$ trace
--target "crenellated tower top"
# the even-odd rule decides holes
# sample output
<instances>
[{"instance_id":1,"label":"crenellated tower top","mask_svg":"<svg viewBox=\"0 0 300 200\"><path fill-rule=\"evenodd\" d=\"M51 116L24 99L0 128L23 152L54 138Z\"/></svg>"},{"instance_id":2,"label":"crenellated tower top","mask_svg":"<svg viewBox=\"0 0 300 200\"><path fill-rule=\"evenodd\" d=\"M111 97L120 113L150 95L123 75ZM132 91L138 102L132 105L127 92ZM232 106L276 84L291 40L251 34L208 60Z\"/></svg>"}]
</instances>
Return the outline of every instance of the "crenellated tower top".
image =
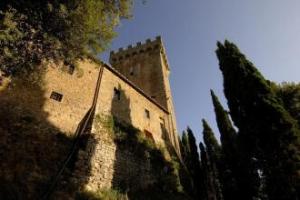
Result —
<instances>
[{"instance_id":1,"label":"crenellated tower top","mask_svg":"<svg viewBox=\"0 0 300 200\"><path fill-rule=\"evenodd\" d=\"M110 57L109 61L112 66L113 66L125 60L135 56L153 51L155 51L159 50L163 58L164 63L168 70L170 69L165 49L161 36L157 36L153 41L149 37L143 44L142 42L138 42L134 45L128 45L127 48L119 48L118 51L111 51L110 53Z\"/></svg>"}]
</instances>

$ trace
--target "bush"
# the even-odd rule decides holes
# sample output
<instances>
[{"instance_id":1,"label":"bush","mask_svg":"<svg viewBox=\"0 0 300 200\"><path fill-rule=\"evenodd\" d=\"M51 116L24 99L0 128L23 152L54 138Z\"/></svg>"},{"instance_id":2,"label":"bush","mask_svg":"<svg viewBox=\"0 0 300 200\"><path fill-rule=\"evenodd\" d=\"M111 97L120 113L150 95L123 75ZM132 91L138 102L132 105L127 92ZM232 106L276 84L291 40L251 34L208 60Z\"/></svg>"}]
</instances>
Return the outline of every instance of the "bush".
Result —
<instances>
[{"instance_id":1,"label":"bush","mask_svg":"<svg viewBox=\"0 0 300 200\"><path fill-rule=\"evenodd\" d=\"M126 194L122 194L120 191L113 189L105 189L95 192L87 191L79 192L76 197L76 200L128 200L128 198Z\"/></svg>"}]
</instances>

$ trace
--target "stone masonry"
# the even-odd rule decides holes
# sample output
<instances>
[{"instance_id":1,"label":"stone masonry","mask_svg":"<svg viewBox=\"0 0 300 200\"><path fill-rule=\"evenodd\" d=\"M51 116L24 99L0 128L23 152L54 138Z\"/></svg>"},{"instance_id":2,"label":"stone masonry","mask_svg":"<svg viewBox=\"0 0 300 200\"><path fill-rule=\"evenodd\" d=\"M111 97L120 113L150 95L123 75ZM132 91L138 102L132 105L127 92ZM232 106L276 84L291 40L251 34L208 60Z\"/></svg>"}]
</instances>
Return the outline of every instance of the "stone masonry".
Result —
<instances>
[{"instance_id":1,"label":"stone masonry","mask_svg":"<svg viewBox=\"0 0 300 200\"><path fill-rule=\"evenodd\" d=\"M50 134L49 130L53 129L55 133L67 134L66 140L71 142L78 125L91 107L96 93L97 94L95 115L110 115L137 128L142 132L158 146L172 146L175 151L180 156L175 114L169 81L170 68L168 63L165 49L161 37L157 37L154 41L149 39L144 43L139 43L135 46L130 45L127 49L120 48L118 52L111 52L110 59L111 65L91 59L79 60L76 66L64 63L48 65L42 79L42 86L31 86L20 80L12 84L8 84L7 88L0 91L0 102L8 102L14 106L25 108L36 118L44 121L50 127L39 131ZM91 137L87 140L86 148L78 152L78 160L75 165L75 171L72 179L74 183L78 182L83 183L89 190L97 190L103 188L109 188L114 185L121 185L125 181L127 185L136 185L144 187L153 182L153 175L150 169L149 162L138 157L125 149L118 149L112 140L107 139L105 131L98 131L93 123L90 132ZM31 147L38 152L42 152L41 145ZM46 144L50 153L52 148L50 139ZM39 172L41 178L45 174L42 168ZM100 83L99 91L95 91L97 83ZM47 175L55 174L55 170ZM35 174L34 169L29 173ZM31 155L34 160L36 155ZM23 147L25 153L27 147ZM42 158L47 159L46 155Z\"/></svg>"}]
</instances>

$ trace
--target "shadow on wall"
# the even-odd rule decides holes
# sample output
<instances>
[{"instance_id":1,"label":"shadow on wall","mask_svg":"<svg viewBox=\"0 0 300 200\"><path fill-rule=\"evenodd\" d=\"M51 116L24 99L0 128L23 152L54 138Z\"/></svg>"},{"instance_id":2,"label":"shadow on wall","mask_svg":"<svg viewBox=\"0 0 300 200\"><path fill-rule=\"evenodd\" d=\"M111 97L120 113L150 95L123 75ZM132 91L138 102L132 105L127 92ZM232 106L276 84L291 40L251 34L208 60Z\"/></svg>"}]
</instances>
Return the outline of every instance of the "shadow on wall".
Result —
<instances>
[{"instance_id":1,"label":"shadow on wall","mask_svg":"<svg viewBox=\"0 0 300 200\"><path fill-rule=\"evenodd\" d=\"M159 125L161 126L162 138L164 142L165 140L165 144L168 151L171 155L176 156L177 156L176 150L175 149L173 145L172 145L170 133L169 133L164 124Z\"/></svg>"},{"instance_id":2,"label":"shadow on wall","mask_svg":"<svg viewBox=\"0 0 300 200\"><path fill-rule=\"evenodd\" d=\"M111 104L111 115L119 121L123 123L130 124L132 124L131 112L130 105L130 101L129 97L126 96L125 91L120 87L122 86L118 85L119 86L114 88L114 92Z\"/></svg>"},{"instance_id":3,"label":"shadow on wall","mask_svg":"<svg viewBox=\"0 0 300 200\"><path fill-rule=\"evenodd\" d=\"M123 193L124 192L128 190L128 189L131 185L132 184L130 179L129 174L131 174L130 170L135 170L131 168L129 164L130 160L125 158L129 156L129 155L126 156L125 154L130 152L130 149L125 149L127 148L117 141L115 141L116 145L115 158L115 162L113 167L114 171L112 183L113 188L121 189ZM120 85L116 88L114 88L114 95L111 104L111 115L113 116L115 123L119 123L118 124L114 126L120 126L122 124L132 124L130 105L130 101L129 97L127 97L124 90L123 91ZM116 133L119 130L115 130Z\"/></svg>"},{"instance_id":4,"label":"shadow on wall","mask_svg":"<svg viewBox=\"0 0 300 200\"><path fill-rule=\"evenodd\" d=\"M45 91L40 84L33 84L27 80L15 79L10 83L9 87L0 92L0 187L0 199L10 200L25 199L40 199L41 195L47 191L53 178L61 167L72 146L74 139L70 134L64 133L48 121L48 114L43 110L43 106L46 100L45 95ZM60 179L56 189L61 191L55 194L55 199L66 199L72 195L68 190L72 187L73 193L78 188L85 184L84 181L75 183L77 184L68 183L68 174L72 174L72 163L70 163L63 175L63 180ZM81 176L90 177L90 171L88 170ZM62 183L68 184L70 186L62 189Z\"/></svg>"},{"instance_id":5,"label":"shadow on wall","mask_svg":"<svg viewBox=\"0 0 300 200\"><path fill-rule=\"evenodd\" d=\"M142 141L146 137L144 133L132 126L132 122L130 104L130 99L126 95L125 91L119 86L115 90L115 94L111 104L111 114L114 118L115 124L115 129L114 131L116 136L114 141L116 145L113 179L112 182L112 187L118 189L123 193L127 193L130 199L135 199L135 194L137 191L146 190L148 186L153 183L154 177L151 173L150 155L149 154L150 149ZM148 142L151 143L155 144L151 141Z\"/></svg>"}]
</instances>

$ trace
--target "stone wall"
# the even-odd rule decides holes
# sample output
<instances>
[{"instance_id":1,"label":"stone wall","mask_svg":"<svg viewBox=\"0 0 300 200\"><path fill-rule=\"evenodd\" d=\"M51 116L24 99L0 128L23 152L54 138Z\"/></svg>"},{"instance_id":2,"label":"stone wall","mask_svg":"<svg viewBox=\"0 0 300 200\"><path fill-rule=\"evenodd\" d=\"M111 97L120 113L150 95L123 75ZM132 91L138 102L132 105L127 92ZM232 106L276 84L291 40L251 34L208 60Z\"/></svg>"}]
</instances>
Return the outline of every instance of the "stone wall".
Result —
<instances>
[{"instance_id":1,"label":"stone wall","mask_svg":"<svg viewBox=\"0 0 300 200\"><path fill-rule=\"evenodd\" d=\"M128 82L120 78L120 76L116 76L116 72L115 72L107 67L105 67L102 77L98 100L96 113L108 115L112 115L116 117L120 120L133 125L141 130L149 133L149 137L153 137L154 141L158 144L164 144L166 140L168 141L172 130L170 128L169 113L157 104L150 101L147 97L143 95L136 89L131 86ZM118 90L120 93L120 97L116 97L115 90ZM147 118L147 111L149 112L149 116Z\"/></svg>"},{"instance_id":2,"label":"stone wall","mask_svg":"<svg viewBox=\"0 0 300 200\"><path fill-rule=\"evenodd\" d=\"M37 115L34 117L46 118L48 122L59 129L63 132L74 133L78 124L91 106L95 91L96 84L99 73L99 65L90 61L81 61L75 69L73 74L68 73L68 66L60 64L58 65L53 65L49 64L44 74L40 78L42 83L32 85L31 83L25 80L16 80L0 93L0 101L8 101L17 105L17 104L30 110ZM62 99L60 102L50 98L52 92L57 92L63 95Z\"/></svg>"},{"instance_id":3,"label":"stone wall","mask_svg":"<svg viewBox=\"0 0 300 200\"><path fill-rule=\"evenodd\" d=\"M0 178L5 184L13 186L22 199L37 199L47 190L52 179L60 168L62 163L68 154L74 139L73 135L78 125L91 106L94 97L97 80L99 76L100 67L104 67L95 115L113 115L121 121L131 124L144 132L147 137L155 142L159 146L166 146L166 142L170 142L175 146L173 138L176 133L169 109L161 105L155 98L151 98L124 76L109 66L91 61L86 60L79 62L73 73L69 73L69 65L49 66L42 78L44 84L33 85L23 80L17 80L8 85L6 89L0 91L0 103L5 112L0 113L1 148L0 152L2 173L0 173ZM147 158L132 150L130 146L119 146L112 140L104 137L108 133L96 129L95 123L84 148L78 154L78 160L73 171L71 165L64 176L64 181L60 183L64 187L72 183L76 186L73 192L85 186L94 190L101 188L116 186L120 187L125 186L135 190L134 184L140 189L149 185L158 180L157 171L153 171L153 167ZM53 91L63 95L60 102L50 98ZM119 99L116 91L120 92ZM66 194L63 190L61 194Z\"/></svg>"},{"instance_id":4,"label":"stone wall","mask_svg":"<svg viewBox=\"0 0 300 200\"><path fill-rule=\"evenodd\" d=\"M110 135L104 128L89 136L90 137L87 142L86 148L79 151L75 170L73 174L73 183L81 185L85 183L84 187L80 189L96 192L108 188L122 189L123 191L132 190L139 190L146 188L154 182L156 181L155 176L151 170L150 160L140 156L129 148L123 148L114 141ZM90 174L90 177L86 177L85 174Z\"/></svg>"},{"instance_id":5,"label":"stone wall","mask_svg":"<svg viewBox=\"0 0 300 200\"><path fill-rule=\"evenodd\" d=\"M73 134L77 126L90 107L94 96L95 88L99 72L99 67L95 63L83 62L80 67L84 69L83 74L79 68L75 68L74 73L69 75L67 66L59 65L54 67L50 66L46 69L45 73L39 73L32 76L42 81L33 83L31 77L15 78L0 91L0 195L0 199L40 199L41 195L49 189L50 182L59 170L70 151L74 138ZM63 95L62 101L56 101L50 98L52 91L56 91Z\"/></svg>"},{"instance_id":6,"label":"stone wall","mask_svg":"<svg viewBox=\"0 0 300 200\"><path fill-rule=\"evenodd\" d=\"M167 99L165 87L163 79L164 74L162 72L160 54L163 49L163 45L159 36L155 41L147 40L145 44L139 43L134 47L129 45L127 49L120 48L118 52L112 52L110 58L110 62L112 67L116 69L127 78L139 87L150 97L156 100L160 104L167 109Z\"/></svg>"},{"instance_id":7,"label":"stone wall","mask_svg":"<svg viewBox=\"0 0 300 200\"><path fill-rule=\"evenodd\" d=\"M49 113L48 120L57 127L66 132L74 133L79 123L90 108L92 104L93 99L95 92L96 85L99 73L100 66L92 61L86 60L79 63L73 74L69 74L68 72L61 72L64 70L61 68L53 67L49 67L47 72L45 76L45 90L44 97L46 100L43 108L45 112ZM62 101L60 102L50 99L50 96L53 91L59 93L63 95Z\"/></svg>"},{"instance_id":8,"label":"stone wall","mask_svg":"<svg viewBox=\"0 0 300 200\"><path fill-rule=\"evenodd\" d=\"M170 134L170 139L172 143L180 156L180 151L177 133L178 135L175 113L169 80L170 69L165 49L162 40L163 39L159 36L154 39L156 40L147 39L145 43L138 42L135 46L130 45L125 49L121 48L116 52L112 51L110 55L110 62L115 69L116 69L123 75L143 90L148 96L152 98L165 108L170 114L165 120L168 120L169 127L167 128Z\"/></svg>"},{"instance_id":9,"label":"stone wall","mask_svg":"<svg viewBox=\"0 0 300 200\"><path fill-rule=\"evenodd\" d=\"M91 134L86 135L87 139L85 144L78 153L77 160L70 183L76 186L79 185L78 192L86 191L94 193L111 188L119 191L128 194L129 199L158 199L154 196L158 195L160 199L165 199L166 196L180 196L181 187L179 178L178 169L171 161L170 155L166 149L159 149L137 129L127 125L116 123L108 123L96 118L94 124L96 126ZM178 199L186 199L184 198L175 198ZM175 199L171 197L167 199Z\"/></svg>"}]
</instances>

